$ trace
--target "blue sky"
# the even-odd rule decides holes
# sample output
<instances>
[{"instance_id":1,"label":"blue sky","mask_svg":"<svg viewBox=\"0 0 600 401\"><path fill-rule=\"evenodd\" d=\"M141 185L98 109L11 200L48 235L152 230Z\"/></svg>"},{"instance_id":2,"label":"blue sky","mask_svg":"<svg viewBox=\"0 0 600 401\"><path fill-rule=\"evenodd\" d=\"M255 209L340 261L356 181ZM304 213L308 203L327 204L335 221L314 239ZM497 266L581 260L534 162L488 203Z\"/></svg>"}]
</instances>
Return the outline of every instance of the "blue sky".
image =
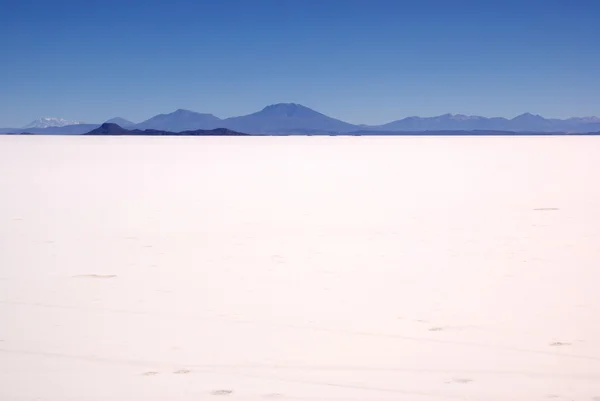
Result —
<instances>
[{"instance_id":1,"label":"blue sky","mask_svg":"<svg viewBox=\"0 0 600 401\"><path fill-rule=\"evenodd\" d=\"M212 113L222 118L254 112L271 103L296 102L352 123L382 123L412 115L427 116L454 113L512 117L525 111L552 117L600 115L600 0L455 1L451 0L290 0L132 1L4 0L0 18L0 127L21 126L44 115L97 123L118 115L137 122L179 108Z\"/></svg>"}]
</instances>

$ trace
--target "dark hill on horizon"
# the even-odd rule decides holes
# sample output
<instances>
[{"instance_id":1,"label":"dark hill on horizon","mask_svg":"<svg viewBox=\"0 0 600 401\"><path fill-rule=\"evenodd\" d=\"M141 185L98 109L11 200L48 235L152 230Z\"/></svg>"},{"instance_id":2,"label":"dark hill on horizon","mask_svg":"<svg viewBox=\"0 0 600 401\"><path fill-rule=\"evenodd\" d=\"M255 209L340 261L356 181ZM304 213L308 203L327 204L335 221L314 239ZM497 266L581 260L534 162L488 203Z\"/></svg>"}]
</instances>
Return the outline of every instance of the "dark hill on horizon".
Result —
<instances>
[{"instance_id":1,"label":"dark hill on horizon","mask_svg":"<svg viewBox=\"0 0 600 401\"><path fill-rule=\"evenodd\" d=\"M169 131L148 129L146 130L141 130L137 129L131 130L126 129L114 123L104 123L99 127L82 135L104 135L108 136L112 135L119 136L123 135L144 136L247 136L248 134L238 132L223 128L219 128L210 130L193 130L178 132L173 132Z\"/></svg>"}]
</instances>

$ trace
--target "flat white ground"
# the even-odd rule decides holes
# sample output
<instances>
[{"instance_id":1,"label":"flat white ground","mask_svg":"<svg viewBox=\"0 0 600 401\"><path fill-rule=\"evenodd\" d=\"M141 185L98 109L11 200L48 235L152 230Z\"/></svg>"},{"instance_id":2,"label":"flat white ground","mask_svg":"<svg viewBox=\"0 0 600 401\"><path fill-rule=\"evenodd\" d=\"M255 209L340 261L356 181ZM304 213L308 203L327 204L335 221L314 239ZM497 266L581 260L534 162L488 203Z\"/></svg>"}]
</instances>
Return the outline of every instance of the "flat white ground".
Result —
<instances>
[{"instance_id":1,"label":"flat white ground","mask_svg":"<svg viewBox=\"0 0 600 401\"><path fill-rule=\"evenodd\" d=\"M410 138L320 137L247 138L0 137L0 401L117 401L280 400L475 400L479 401L600 400L600 138L568 137Z\"/></svg>"}]
</instances>

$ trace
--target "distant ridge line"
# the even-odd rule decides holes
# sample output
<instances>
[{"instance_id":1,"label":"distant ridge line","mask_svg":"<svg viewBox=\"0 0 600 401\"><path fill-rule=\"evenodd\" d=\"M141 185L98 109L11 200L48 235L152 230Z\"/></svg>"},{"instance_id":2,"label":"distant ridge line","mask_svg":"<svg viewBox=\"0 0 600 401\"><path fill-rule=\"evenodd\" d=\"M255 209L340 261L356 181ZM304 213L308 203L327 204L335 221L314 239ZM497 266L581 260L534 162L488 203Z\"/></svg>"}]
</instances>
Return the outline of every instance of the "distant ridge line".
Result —
<instances>
[{"instance_id":1,"label":"distant ridge line","mask_svg":"<svg viewBox=\"0 0 600 401\"><path fill-rule=\"evenodd\" d=\"M257 112L242 116L221 119L212 114L179 109L171 113L157 115L140 123L135 123L120 117L111 118L107 123L115 123L124 129L135 131L151 130L175 133L190 132L202 130L208 131L220 128L241 133L264 135L360 134L369 135L383 135L415 133L454 132L487 133L494 134L501 132L508 133L587 134L600 132L600 117L576 117L564 119L549 119L529 113L525 113L513 118L470 116L459 114L446 114L434 117L408 117L381 125L361 125L353 124L331 117L302 105L294 103L279 103L268 106ZM74 135L85 134L98 128L101 124L76 124L58 127L36 128L8 128L0 129L0 133L10 133L53 134Z\"/></svg>"}]
</instances>

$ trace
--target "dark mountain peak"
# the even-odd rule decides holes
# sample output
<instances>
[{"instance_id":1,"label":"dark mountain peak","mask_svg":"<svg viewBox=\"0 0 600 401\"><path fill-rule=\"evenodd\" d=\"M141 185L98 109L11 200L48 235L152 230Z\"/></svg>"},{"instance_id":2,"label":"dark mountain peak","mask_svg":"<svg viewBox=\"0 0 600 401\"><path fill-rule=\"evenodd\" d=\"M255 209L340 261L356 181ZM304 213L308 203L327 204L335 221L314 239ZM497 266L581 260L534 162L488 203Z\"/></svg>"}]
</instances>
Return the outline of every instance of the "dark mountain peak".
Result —
<instances>
[{"instance_id":1,"label":"dark mountain peak","mask_svg":"<svg viewBox=\"0 0 600 401\"><path fill-rule=\"evenodd\" d=\"M178 109L171 113L172 114L191 114L196 112L190 111L192 110L182 109Z\"/></svg>"},{"instance_id":2,"label":"dark mountain peak","mask_svg":"<svg viewBox=\"0 0 600 401\"><path fill-rule=\"evenodd\" d=\"M200 116L205 117L213 118L217 119L217 117L211 114L207 113L201 113L185 109L178 109L170 113L163 114L159 114L153 117L154 118L192 118Z\"/></svg>"},{"instance_id":3,"label":"dark mountain peak","mask_svg":"<svg viewBox=\"0 0 600 401\"><path fill-rule=\"evenodd\" d=\"M212 117L217 118L213 115L208 113L201 113L185 109L178 109L173 112L169 114L166 115L171 116L178 117L197 116L201 116Z\"/></svg>"},{"instance_id":4,"label":"dark mountain peak","mask_svg":"<svg viewBox=\"0 0 600 401\"><path fill-rule=\"evenodd\" d=\"M293 110L295 109L304 107L304 106L294 103L276 103L278 104L274 104L266 106L263 110L263 111L272 110Z\"/></svg>"},{"instance_id":5,"label":"dark mountain peak","mask_svg":"<svg viewBox=\"0 0 600 401\"><path fill-rule=\"evenodd\" d=\"M544 120L544 118L543 117L539 115L535 115L531 113L527 112L513 118L513 121L526 120Z\"/></svg>"},{"instance_id":6,"label":"dark mountain peak","mask_svg":"<svg viewBox=\"0 0 600 401\"><path fill-rule=\"evenodd\" d=\"M266 107L259 113L266 114L276 116L285 116L289 117L296 116L300 114L306 115L311 114L321 114L309 108L299 104L291 103L278 103Z\"/></svg>"},{"instance_id":7,"label":"dark mountain peak","mask_svg":"<svg viewBox=\"0 0 600 401\"><path fill-rule=\"evenodd\" d=\"M447 120L460 121L472 120L477 119L481 119L482 117L470 115L460 114L456 114L448 113L434 118Z\"/></svg>"}]
</instances>

